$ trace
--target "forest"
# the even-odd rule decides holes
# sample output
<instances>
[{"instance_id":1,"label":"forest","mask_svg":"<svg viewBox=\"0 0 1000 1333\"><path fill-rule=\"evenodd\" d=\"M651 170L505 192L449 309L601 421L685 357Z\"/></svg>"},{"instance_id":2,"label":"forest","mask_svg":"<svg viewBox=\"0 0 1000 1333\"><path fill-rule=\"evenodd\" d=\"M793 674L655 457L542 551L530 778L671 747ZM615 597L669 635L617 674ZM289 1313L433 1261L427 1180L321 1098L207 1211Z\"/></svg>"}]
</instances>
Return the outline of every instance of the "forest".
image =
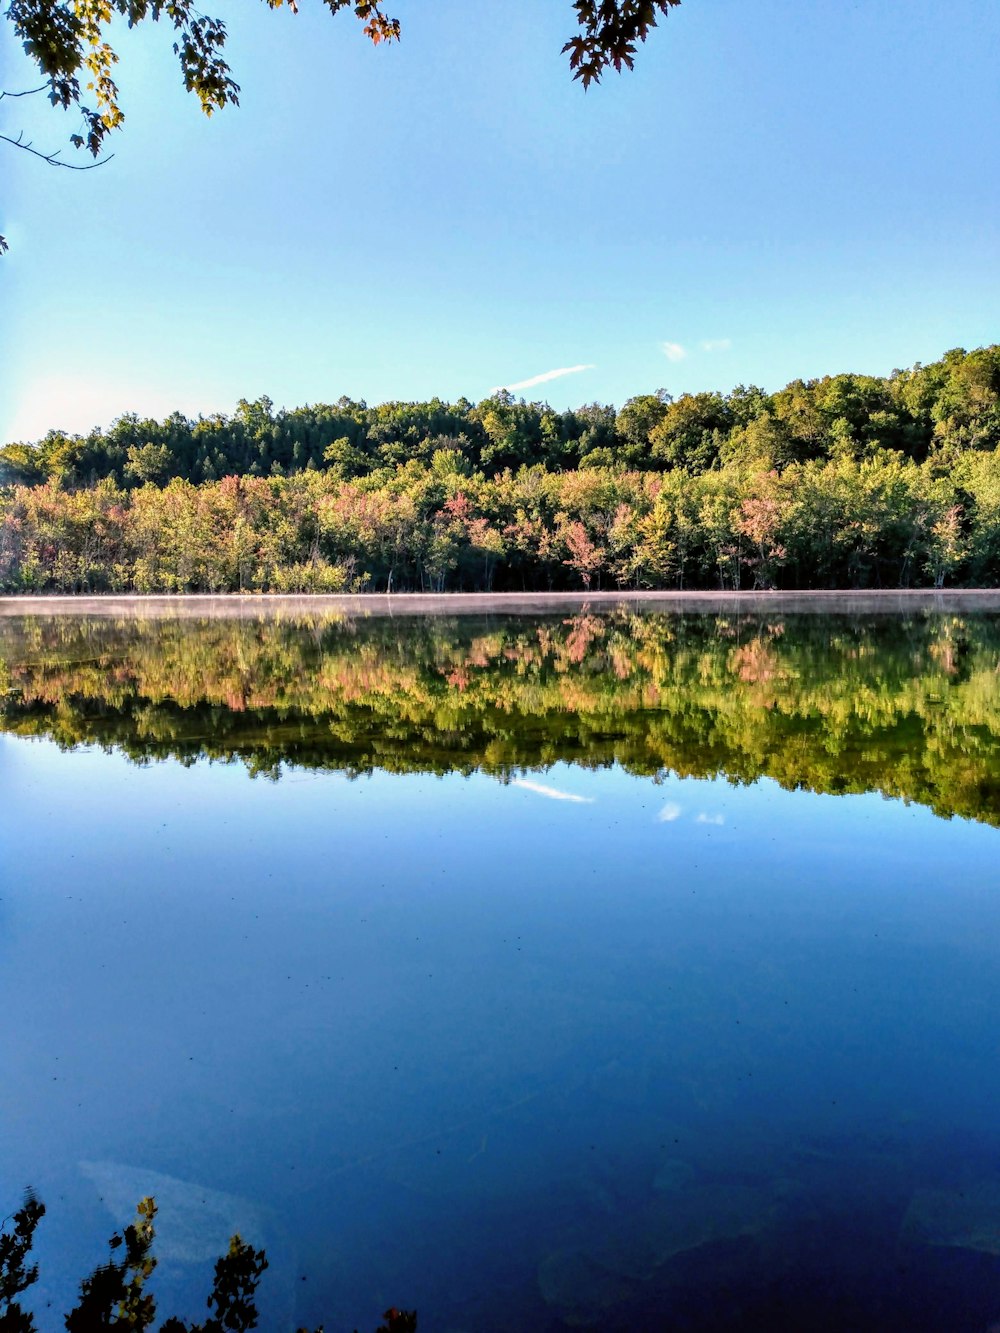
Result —
<instances>
[{"instance_id":1,"label":"forest","mask_svg":"<svg viewBox=\"0 0 1000 1333\"><path fill-rule=\"evenodd\" d=\"M129 414L83 437L51 431L42 440L0 448L0 590L11 592L309 592L429 590L881 588L997 585L1000 581L1000 344L879 377L846 374L793 382L776 392L740 385L729 393L649 394L631 398L619 409L597 403L565 412L499 392L481 402L387 403L374 407L350 399L278 412L268 398L240 402L233 416L147 420Z\"/></svg>"}]
</instances>

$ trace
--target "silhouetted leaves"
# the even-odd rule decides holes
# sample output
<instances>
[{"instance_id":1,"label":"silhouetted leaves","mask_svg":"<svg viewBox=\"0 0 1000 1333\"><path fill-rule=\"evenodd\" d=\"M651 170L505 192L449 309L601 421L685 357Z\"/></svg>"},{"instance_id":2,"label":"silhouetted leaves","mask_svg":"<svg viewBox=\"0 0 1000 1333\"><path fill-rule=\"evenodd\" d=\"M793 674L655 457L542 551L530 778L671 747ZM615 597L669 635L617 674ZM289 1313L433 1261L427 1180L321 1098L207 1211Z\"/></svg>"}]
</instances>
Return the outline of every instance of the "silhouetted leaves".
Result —
<instances>
[{"instance_id":1,"label":"silhouetted leaves","mask_svg":"<svg viewBox=\"0 0 1000 1333\"><path fill-rule=\"evenodd\" d=\"M144 1289L157 1264L152 1252L155 1235L156 1204L149 1196L139 1202L136 1221L109 1239L111 1257L81 1283L80 1300L64 1321L68 1333L97 1333L103 1329L151 1330L156 1314L154 1298ZM237 1234L231 1238L227 1253L216 1262L212 1289L206 1302L212 1314L203 1324L190 1324L175 1315L163 1321L159 1333L247 1333L258 1326L257 1287L268 1265L264 1250L256 1250ZM22 1207L0 1229L0 1333L37 1333L33 1318L15 1300L37 1279L37 1268L25 1265L37 1226L46 1209L29 1191ZM392 1309L385 1313L378 1333L417 1333L417 1313Z\"/></svg>"},{"instance_id":2,"label":"silhouetted leaves","mask_svg":"<svg viewBox=\"0 0 1000 1333\"><path fill-rule=\"evenodd\" d=\"M143 1290L145 1283L156 1267L156 1261L152 1256L156 1207L152 1197L146 1197L139 1202L136 1221L110 1238L111 1259L82 1281L78 1305L66 1316L65 1325L68 1333L92 1333L96 1330L120 1326L143 1330L151 1327L155 1316L155 1299Z\"/></svg>"},{"instance_id":3,"label":"silhouetted leaves","mask_svg":"<svg viewBox=\"0 0 1000 1333\"><path fill-rule=\"evenodd\" d=\"M383 1314L384 1323L375 1333L416 1333L417 1325L417 1317L416 1312L407 1312L392 1308Z\"/></svg>"},{"instance_id":4,"label":"silhouetted leaves","mask_svg":"<svg viewBox=\"0 0 1000 1333\"><path fill-rule=\"evenodd\" d=\"M32 1246L35 1230L45 1211L44 1205L29 1191L21 1208L6 1221L0 1231L0 1333L34 1333L35 1325L32 1316L24 1310L17 1300L37 1279L37 1266L28 1266L26 1260Z\"/></svg>"},{"instance_id":5,"label":"silhouetted leaves","mask_svg":"<svg viewBox=\"0 0 1000 1333\"><path fill-rule=\"evenodd\" d=\"M645 41L657 22L657 17L667 15L670 8L680 4L682 0L573 0L581 32L569 39L562 50L570 55L570 67L586 88L591 82L599 82L602 73L610 66L620 72L623 66L633 69L638 43Z\"/></svg>"}]
</instances>

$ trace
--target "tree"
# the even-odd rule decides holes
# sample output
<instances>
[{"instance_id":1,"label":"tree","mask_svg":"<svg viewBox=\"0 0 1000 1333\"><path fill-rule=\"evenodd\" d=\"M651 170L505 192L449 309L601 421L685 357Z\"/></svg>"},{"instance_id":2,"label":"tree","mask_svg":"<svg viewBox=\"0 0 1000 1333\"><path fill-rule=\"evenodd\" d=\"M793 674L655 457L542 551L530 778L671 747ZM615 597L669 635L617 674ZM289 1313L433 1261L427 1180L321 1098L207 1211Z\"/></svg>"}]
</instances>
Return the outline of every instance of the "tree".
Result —
<instances>
[{"instance_id":1,"label":"tree","mask_svg":"<svg viewBox=\"0 0 1000 1333\"><path fill-rule=\"evenodd\" d=\"M661 464L698 471L711 467L717 459L722 441L732 425L732 415L724 398L718 393L685 394L669 404L666 411L649 435L652 458Z\"/></svg>"},{"instance_id":2,"label":"tree","mask_svg":"<svg viewBox=\"0 0 1000 1333\"><path fill-rule=\"evenodd\" d=\"M655 394L640 395L628 399L617 415L616 428L623 445L623 455L629 464L641 464L648 458L650 435L666 414L673 397L661 389Z\"/></svg>"},{"instance_id":3,"label":"tree","mask_svg":"<svg viewBox=\"0 0 1000 1333\"><path fill-rule=\"evenodd\" d=\"M171 456L168 445L147 443L141 446L133 445L127 449L127 461L124 469L126 476L141 484L147 482L157 483L166 481L170 474Z\"/></svg>"}]
</instances>

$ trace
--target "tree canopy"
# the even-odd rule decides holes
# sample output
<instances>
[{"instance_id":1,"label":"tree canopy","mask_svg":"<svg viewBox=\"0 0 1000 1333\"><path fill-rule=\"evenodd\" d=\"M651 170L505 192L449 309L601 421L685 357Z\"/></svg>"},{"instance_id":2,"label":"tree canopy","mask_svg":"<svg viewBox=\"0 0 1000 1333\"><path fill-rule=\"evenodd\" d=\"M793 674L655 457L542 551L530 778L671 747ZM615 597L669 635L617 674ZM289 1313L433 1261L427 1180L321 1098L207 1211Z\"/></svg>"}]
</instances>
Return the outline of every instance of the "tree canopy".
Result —
<instances>
[{"instance_id":1,"label":"tree canopy","mask_svg":"<svg viewBox=\"0 0 1000 1333\"><path fill-rule=\"evenodd\" d=\"M95 157L102 151L107 135L125 120L113 71L119 58L108 37L112 22L118 16L132 27L145 22L167 22L175 32L174 50L186 90L194 94L206 115L239 101L239 89L224 55L228 29L222 20L201 13L191 0L11 0L6 13L29 58L37 65L53 104L65 108L78 107L83 118L83 132L71 136L75 147L84 147ZM564 45L573 74L585 87L599 80L607 68L633 68L638 43L645 41L658 18L681 0L573 0L577 30ZM400 21L386 13L383 0L322 0L331 15L351 8L374 45L400 39ZM286 4L295 13L297 0L262 0L272 11Z\"/></svg>"},{"instance_id":2,"label":"tree canopy","mask_svg":"<svg viewBox=\"0 0 1000 1333\"><path fill-rule=\"evenodd\" d=\"M0 485L54 482L68 490L92 486L105 478L128 490L148 482L161 486L173 478L203 484L231 475L258 477L287 476L306 471L332 472L342 479L384 482L392 470L415 462L429 468L440 453L462 471L494 478L511 468L541 466L553 472L606 467L647 472L699 474L736 466L783 473L794 463L876 460L886 451L945 473L962 455L1000 448L1000 344L975 350L951 349L938 361L881 376L845 373L792 381L773 394L756 385L738 385L728 392L646 393L631 398L620 408L596 402L561 411L544 402L527 402L504 390L482 400L365 403L348 397L277 411L271 398L241 399L232 415L215 413L192 420L177 411L159 422L128 411L107 428L73 436L54 428L36 442L12 442L0 447Z\"/></svg>"}]
</instances>

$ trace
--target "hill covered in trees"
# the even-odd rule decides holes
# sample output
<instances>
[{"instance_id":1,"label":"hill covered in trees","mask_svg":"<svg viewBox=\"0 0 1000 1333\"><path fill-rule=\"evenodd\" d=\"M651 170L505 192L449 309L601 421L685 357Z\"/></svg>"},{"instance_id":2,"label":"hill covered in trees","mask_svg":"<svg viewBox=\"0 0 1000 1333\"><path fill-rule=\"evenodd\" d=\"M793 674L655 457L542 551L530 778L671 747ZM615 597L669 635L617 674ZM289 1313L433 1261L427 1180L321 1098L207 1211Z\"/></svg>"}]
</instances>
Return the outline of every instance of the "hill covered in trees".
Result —
<instances>
[{"instance_id":1,"label":"hill covered in trees","mask_svg":"<svg viewBox=\"0 0 1000 1333\"><path fill-rule=\"evenodd\" d=\"M39 441L0 448L0 587L6 590L159 591L743 587L866 587L1000 583L1000 345L877 377L848 374L792 383L774 393L741 385L730 392L632 397L620 410L597 403L564 413L502 393L482 401L367 404L350 400L277 412L268 398L240 402L234 415L144 421L133 414L82 437L53 431Z\"/></svg>"},{"instance_id":2,"label":"hill covered in trees","mask_svg":"<svg viewBox=\"0 0 1000 1333\"><path fill-rule=\"evenodd\" d=\"M344 479L368 478L412 461L430 464L438 451L453 453L462 466L494 478L506 469L540 465L551 471L599 467L660 471L681 468L693 473L732 465L765 463L780 470L792 463L847 457L859 462L889 449L919 463L931 457L944 464L966 450L994 450L1000 443L1000 344L970 353L955 349L933 364L895 372L887 378L849 374L791 383L776 393L739 385L729 393L684 394L675 400L663 392L631 398L620 410L597 403L562 413L541 402L526 403L503 391L481 402L387 403L374 407L342 397L335 403L275 412L270 399L241 400L233 416L215 415L193 421L176 412L161 422L126 413L108 429L73 437L55 429L35 444L9 444L0 450L0 483L32 485L52 481L74 488L108 479L125 488L177 478L197 484L230 476L287 476L303 470L329 471Z\"/></svg>"}]
</instances>

